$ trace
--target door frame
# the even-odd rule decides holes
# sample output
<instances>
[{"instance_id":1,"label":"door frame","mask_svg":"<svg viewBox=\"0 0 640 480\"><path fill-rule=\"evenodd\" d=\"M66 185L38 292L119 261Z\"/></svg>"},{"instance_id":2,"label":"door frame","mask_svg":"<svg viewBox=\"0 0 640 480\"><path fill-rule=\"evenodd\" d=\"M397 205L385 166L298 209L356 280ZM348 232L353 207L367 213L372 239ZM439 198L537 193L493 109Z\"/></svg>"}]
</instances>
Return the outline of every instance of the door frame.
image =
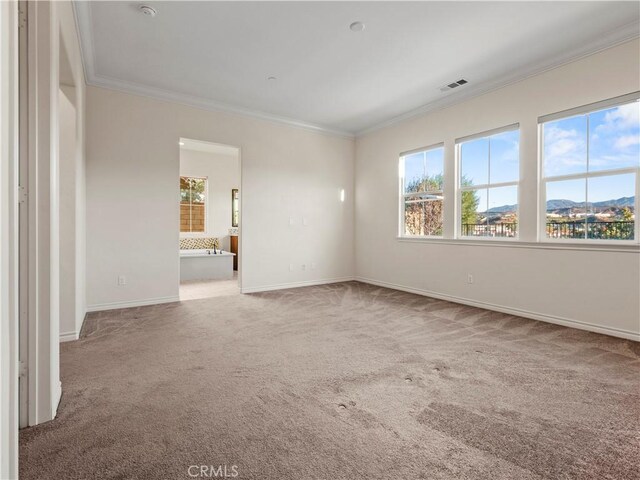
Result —
<instances>
[{"instance_id":1,"label":"door frame","mask_svg":"<svg viewBox=\"0 0 640 480\"><path fill-rule=\"evenodd\" d=\"M17 478L18 472L18 295L18 152L19 147L18 134L18 34L20 22L18 11L18 4L16 0L8 2L0 2L0 422L0 478Z\"/></svg>"}]
</instances>

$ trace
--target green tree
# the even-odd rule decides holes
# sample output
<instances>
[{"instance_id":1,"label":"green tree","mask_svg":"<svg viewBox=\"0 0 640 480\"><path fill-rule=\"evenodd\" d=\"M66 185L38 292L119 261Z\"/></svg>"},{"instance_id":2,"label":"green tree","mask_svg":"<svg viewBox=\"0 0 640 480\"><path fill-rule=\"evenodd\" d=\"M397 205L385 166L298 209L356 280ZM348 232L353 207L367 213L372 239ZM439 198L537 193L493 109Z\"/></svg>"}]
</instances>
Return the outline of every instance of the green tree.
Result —
<instances>
[{"instance_id":1,"label":"green tree","mask_svg":"<svg viewBox=\"0 0 640 480\"><path fill-rule=\"evenodd\" d=\"M476 191L463 191L461 197L461 216L462 224L474 224L478 223L478 219L477 210L479 202L479 198ZM471 186L472 182L467 177L463 176L461 180L461 186Z\"/></svg>"},{"instance_id":2,"label":"green tree","mask_svg":"<svg viewBox=\"0 0 640 480\"><path fill-rule=\"evenodd\" d=\"M184 177L180 176L180 194L182 203L204 203L204 199L206 186L206 182L204 178Z\"/></svg>"}]
</instances>

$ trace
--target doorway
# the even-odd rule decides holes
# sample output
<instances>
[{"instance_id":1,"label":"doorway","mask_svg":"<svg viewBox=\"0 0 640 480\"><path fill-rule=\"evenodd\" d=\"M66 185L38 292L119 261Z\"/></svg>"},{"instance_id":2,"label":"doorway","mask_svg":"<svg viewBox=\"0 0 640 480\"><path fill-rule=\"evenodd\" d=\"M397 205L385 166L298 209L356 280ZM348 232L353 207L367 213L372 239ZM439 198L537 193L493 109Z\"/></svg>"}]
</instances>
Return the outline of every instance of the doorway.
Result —
<instances>
[{"instance_id":1,"label":"doorway","mask_svg":"<svg viewBox=\"0 0 640 480\"><path fill-rule=\"evenodd\" d=\"M180 284L179 293L181 301L233 295L239 294L240 248L240 213L241 181L240 152L239 147L186 138L179 138L179 177L177 181L180 190L179 239Z\"/></svg>"}]
</instances>

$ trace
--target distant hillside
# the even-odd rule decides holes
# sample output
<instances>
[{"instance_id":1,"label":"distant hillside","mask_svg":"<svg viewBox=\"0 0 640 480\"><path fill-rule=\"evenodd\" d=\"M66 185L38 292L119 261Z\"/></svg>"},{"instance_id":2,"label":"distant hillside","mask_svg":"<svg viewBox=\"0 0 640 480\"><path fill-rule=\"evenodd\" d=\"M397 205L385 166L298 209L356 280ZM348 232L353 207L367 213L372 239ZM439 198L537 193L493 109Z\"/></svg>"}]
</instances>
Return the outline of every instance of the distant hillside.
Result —
<instances>
[{"instance_id":1,"label":"distant hillside","mask_svg":"<svg viewBox=\"0 0 640 480\"><path fill-rule=\"evenodd\" d=\"M606 207L633 207L635 204L635 196L632 196L591 203L588 204L589 207L597 207L601 208ZM574 208L583 208L587 206L586 202L576 202L565 199L553 199L547 201L547 210L560 210ZM487 213L503 213L515 211L518 205L502 205L504 206L495 207L488 210Z\"/></svg>"},{"instance_id":2,"label":"distant hillside","mask_svg":"<svg viewBox=\"0 0 640 480\"><path fill-rule=\"evenodd\" d=\"M586 206L601 207L633 207L635 203L635 196L630 197L623 197L616 199L612 199L604 201L590 203L584 202L576 202L564 199L547 201L547 210L554 210L570 208L582 208Z\"/></svg>"},{"instance_id":3,"label":"distant hillside","mask_svg":"<svg viewBox=\"0 0 640 480\"><path fill-rule=\"evenodd\" d=\"M495 207L488 210L487 209L487 213L504 213L514 211L517 209L517 205L502 205L504 206Z\"/></svg>"}]
</instances>

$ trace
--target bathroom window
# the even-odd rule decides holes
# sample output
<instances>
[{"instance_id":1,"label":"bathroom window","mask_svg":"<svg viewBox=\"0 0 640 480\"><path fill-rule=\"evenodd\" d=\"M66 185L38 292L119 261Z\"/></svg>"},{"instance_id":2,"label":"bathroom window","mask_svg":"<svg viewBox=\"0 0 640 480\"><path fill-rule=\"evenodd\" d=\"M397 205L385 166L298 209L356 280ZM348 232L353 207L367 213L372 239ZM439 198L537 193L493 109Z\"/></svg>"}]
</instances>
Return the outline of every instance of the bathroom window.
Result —
<instances>
[{"instance_id":1,"label":"bathroom window","mask_svg":"<svg viewBox=\"0 0 640 480\"><path fill-rule=\"evenodd\" d=\"M207 178L199 177L192 177L180 176L180 233L204 233L206 230L206 206L207 184Z\"/></svg>"}]
</instances>

